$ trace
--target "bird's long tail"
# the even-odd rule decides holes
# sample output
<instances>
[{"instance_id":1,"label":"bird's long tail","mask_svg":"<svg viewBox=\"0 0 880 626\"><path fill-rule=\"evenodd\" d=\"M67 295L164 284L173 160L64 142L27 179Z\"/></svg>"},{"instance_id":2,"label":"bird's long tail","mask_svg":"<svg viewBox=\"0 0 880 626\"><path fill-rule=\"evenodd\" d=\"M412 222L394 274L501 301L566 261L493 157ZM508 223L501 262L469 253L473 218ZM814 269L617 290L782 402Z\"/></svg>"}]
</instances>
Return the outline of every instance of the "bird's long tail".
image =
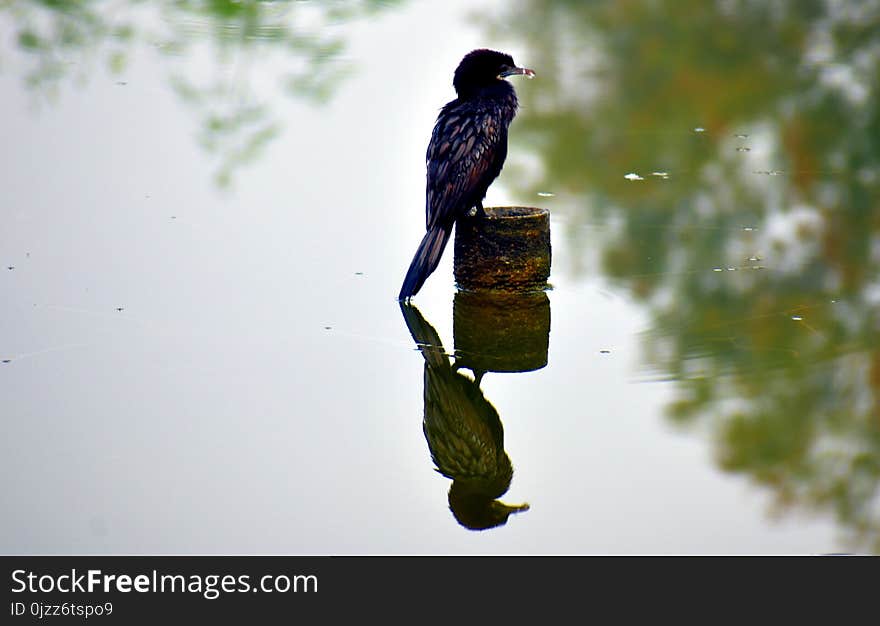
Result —
<instances>
[{"instance_id":1,"label":"bird's long tail","mask_svg":"<svg viewBox=\"0 0 880 626\"><path fill-rule=\"evenodd\" d=\"M451 224L449 227L435 226L429 229L422 240L408 270L399 294L398 300L405 300L416 294L430 274L435 270L441 258L452 230Z\"/></svg>"}]
</instances>

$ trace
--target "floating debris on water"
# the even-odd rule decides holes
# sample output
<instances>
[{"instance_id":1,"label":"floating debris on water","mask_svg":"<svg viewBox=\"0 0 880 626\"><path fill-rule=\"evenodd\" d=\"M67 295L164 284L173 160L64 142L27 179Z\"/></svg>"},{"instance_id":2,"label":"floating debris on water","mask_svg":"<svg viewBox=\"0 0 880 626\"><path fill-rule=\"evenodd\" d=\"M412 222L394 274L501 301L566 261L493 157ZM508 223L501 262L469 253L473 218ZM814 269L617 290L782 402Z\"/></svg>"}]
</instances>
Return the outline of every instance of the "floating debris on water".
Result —
<instances>
[{"instance_id":1,"label":"floating debris on water","mask_svg":"<svg viewBox=\"0 0 880 626\"><path fill-rule=\"evenodd\" d=\"M756 170L752 172L755 174L771 176L778 176L785 173L783 170Z\"/></svg>"},{"instance_id":2,"label":"floating debris on water","mask_svg":"<svg viewBox=\"0 0 880 626\"><path fill-rule=\"evenodd\" d=\"M740 139L746 139L750 136L747 134L735 134L734 137Z\"/></svg>"},{"instance_id":3,"label":"floating debris on water","mask_svg":"<svg viewBox=\"0 0 880 626\"><path fill-rule=\"evenodd\" d=\"M716 272L720 272L724 271L723 268L719 267L716 267L712 269L714 270L712 271Z\"/></svg>"},{"instance_id":4,"label":"floating debris on water","mask_svg":"<svg viewBox=\"0 0 880 626\"><path fill-rule=\"evenodd\" d=\"M0 360L3 364L7 364L11 362L11 359L4 359Z\"/></svg>"},{"instance_id":5,"label":"floating debris on water","mask_svg":"<svg viewBox=\"0 0 880 626\"><path fill-rule=\"evenodd\" d=\"M124 307L116 307L116 311L119 312L120 312L124 311Z\"/></svg>"},{"instance_id":6,"label":"floating debris on water","mask_svg":"<svg viewBox=\"0 0 880 626\"><path fill-rule=\"evenodd\" d=\"M635 173L629 173L624 176L625 179L633 181L639 180L638 181L644 180L643 177L642 177Z\"/></svg>"},{"instance_id":7,"label":"floating debris on water","mask_svg":"<svg viewBox=\"0 0 880 626\"><path fill-rule=\"evenodd\" d=\"M833 304L838 302L836 301L838 300L833 299L829 301Z\"/></svg>"},{"instance_id":8,"label":"floating debris on water","mask_svg":"<svg viewBox=\"0 0 880 626\"><path fill-rule=\"evenodd\" d=\"M747 260L751 262L755 262L763 260L761 258L755 255L752 256L750 256Z\"/></svg>"},{"instance_id":9,"label":"floating debris on water","mask_svg":"<svg viewBox=\"0 0 880 626\"><path fill-rule=\"evenodd\" d=\"M800 316L793 316L790 318L794 321L801 321L804 319Z\"/></svg>"},{"instance_id":10,"label":"floating debris on water","mask_svg":"<svg viewBox=\"0 0 880 626\"><path fill-rule=\"evenodd\" d=\"M698 126L698 127L693 128L694 132L700 133L705 132L705 128L701 127Z\"/></svg>"},{"instance_id":11,"label":"floating debris on water","mask_svg":"<svg viewBox=\"0 0 880 626\"><path fill-rule=\"evenodd\" d=\"M537 195L541 197L554 197L556 193L548 192L537 192Z\"/></svg>"},{"instance_id":12,"label":"floating debris on water","mask_svg":"<svg viewBox=\"0 0 880 626\"><path fill-rule=\"evenodd\" d=\"M748 147L739 146L741 147L737 147L736 150L738 152L748 152L752 149Z\"/></svg>"},{"instance_id":13,"label":"floating debris on water","mask_svg":"<svg viewBox=\"0 0 880 626\"><path fill-rule=\"evenodd\" d=\"M361 271L357 271L353 273L358 276L362 276L365 274Z\"/></svg>"},{"instance_id":14,"label":"floating debris on water","mask_svg":"<svg viewBox=\"0 0 880 626\"><path fill-rule=\"evenodd\" d=\"M657 177L668 178L669 176L668 172L662 171L656 171L652 172L652 175Z\"/></svg>"},{"instance_id":15,"label":"floating debris on water","mask_svg":"<svg viewBox=\"0 0 880 626\"><path fill-rule=\"evenodd\" d=\"M600 354L610 354L611 351L606 349L599 350Z\"/></svg>"},{"instance_id":16,"label":"floating debris on water","mask_svg":"<svg viewBox=\"0 0 880 626\"><path fill-rule=\"evenodd\" d=\"M332 328L332 326L324 326L324 329L327 330L331 330Z\"/></svg>"},{"instance_id":17,"label":"floating debris on water","mask_svg":"<svg viewBox=\"0 0 880 626\"><path fill-rule=\"evenodd\" d=\"M728 266L727 269L727 271L736 271L737 269L736 267L732 266Z\"/></svg>"},{"instance_id":18,"label":"floating debris on water","mask_svg":"<svg viewBox=\"0 0 880 626\"><path fill-rule=\"evenodd\" d=\"M742 230L748 232L755 231L758 229L754 227L743 227Z\"/></svg>"},{"instance_id":19,"label":"floating debris on water","mask_svg":"<svg viewBox=\"0 0 880 626\"><path fill-rule=\"evenodd\" d=\"M15 268L15 266L11 265L6 267L10 271L14 270Z\"/></svg>"}]
</instances>

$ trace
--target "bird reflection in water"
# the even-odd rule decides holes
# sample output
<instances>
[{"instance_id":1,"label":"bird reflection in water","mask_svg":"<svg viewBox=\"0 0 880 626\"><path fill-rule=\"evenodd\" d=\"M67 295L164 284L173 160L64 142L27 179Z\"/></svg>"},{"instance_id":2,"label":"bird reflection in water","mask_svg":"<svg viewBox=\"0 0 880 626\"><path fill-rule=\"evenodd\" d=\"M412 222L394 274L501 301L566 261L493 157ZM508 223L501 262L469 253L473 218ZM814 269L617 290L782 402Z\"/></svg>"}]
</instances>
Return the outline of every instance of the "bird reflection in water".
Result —
<instances>
[{"instance_id":1,"label":"bird reflection in water","mask_svg":"<svg viewBox=\"0 0 880 626\"><path fill-rule=\"evenodd\" d=\"M461 525L472 530L482 530L504 525L511 514L528 510L529 504L509 505L497 500L509 489L513 474L512 464L504 449L503 428L497 411L485 398L479 387L479 381L462 374L448 356L436 331L423 317L415 306L403 301L400 305L407 326L424 359L424 406L423 429L436 470L453 481L448 496L450 510Z\"/></svg>"}]
</instances>

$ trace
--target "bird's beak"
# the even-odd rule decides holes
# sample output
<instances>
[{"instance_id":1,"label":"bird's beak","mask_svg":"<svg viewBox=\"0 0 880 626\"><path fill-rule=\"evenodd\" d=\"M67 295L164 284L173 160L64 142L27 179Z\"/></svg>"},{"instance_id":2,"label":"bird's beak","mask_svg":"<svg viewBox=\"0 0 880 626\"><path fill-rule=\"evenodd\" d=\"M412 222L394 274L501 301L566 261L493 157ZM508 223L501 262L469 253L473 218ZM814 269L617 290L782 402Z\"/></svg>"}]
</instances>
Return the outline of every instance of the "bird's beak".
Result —
<instances>
[{"instance_id":1,"label":"bird's beak","mask_svg":"<svg viewBox=\"0 0 880 626\"><path fill-rule=\"evenodd\" d=\"M501 510L505 511L511 514L527 511L530 509L530 505L528 503L524 503L519 505L509 505L497 500L493 502L493 508L497 508Z\"/></svg>"},{"instance_id":2,"label":"bird's beak","mask_svg":"<svg viewBox=\"0 0 880 626\"><path fill-rule=\"evenodd\" d=\"M523 75L530 79L535 77L535 72L531 69L520 67L514 67L501 73L498 77L502 78L513 75Z\"/></svg>"}]
</instances>

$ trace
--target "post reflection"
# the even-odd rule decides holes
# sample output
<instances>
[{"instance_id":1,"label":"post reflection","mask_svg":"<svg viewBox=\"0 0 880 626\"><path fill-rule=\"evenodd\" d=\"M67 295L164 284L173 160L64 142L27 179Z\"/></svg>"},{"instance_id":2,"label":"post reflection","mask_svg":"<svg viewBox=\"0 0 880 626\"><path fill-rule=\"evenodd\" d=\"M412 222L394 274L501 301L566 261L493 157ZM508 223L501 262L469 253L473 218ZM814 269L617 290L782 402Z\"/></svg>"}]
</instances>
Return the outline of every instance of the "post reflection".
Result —
<instances>
[{"instance_id":1,"label":"post reflection","mask_svg":"<svg viewBox=\"0 0 880 626\"><path fill-rule=\"evenodd\" d=\"M458 292L455 301L455 357L450 359L437 332L413 304L401 302L400 306L407 327L424 359L424 401L423 430L436 470L453 481L448 493L449 507L458 523L471 530L483 530L504 525L511 514L529 510L529 504L510 505L499 500L509 489L513 476L513 466L504 448L504 430L499 414L480 389L480 383L485 373L491 371L521 372L536 369L546 364L550 312L548 297L543 293L520 296L481 294ZM509 304L518 303L504 320L492 314L499 311L499 297ZM486 332L488 320L494 318L496 322L491 332ZM474 377L463 374L462 369L470 369Z\"/></svg>"}]
</instances>

